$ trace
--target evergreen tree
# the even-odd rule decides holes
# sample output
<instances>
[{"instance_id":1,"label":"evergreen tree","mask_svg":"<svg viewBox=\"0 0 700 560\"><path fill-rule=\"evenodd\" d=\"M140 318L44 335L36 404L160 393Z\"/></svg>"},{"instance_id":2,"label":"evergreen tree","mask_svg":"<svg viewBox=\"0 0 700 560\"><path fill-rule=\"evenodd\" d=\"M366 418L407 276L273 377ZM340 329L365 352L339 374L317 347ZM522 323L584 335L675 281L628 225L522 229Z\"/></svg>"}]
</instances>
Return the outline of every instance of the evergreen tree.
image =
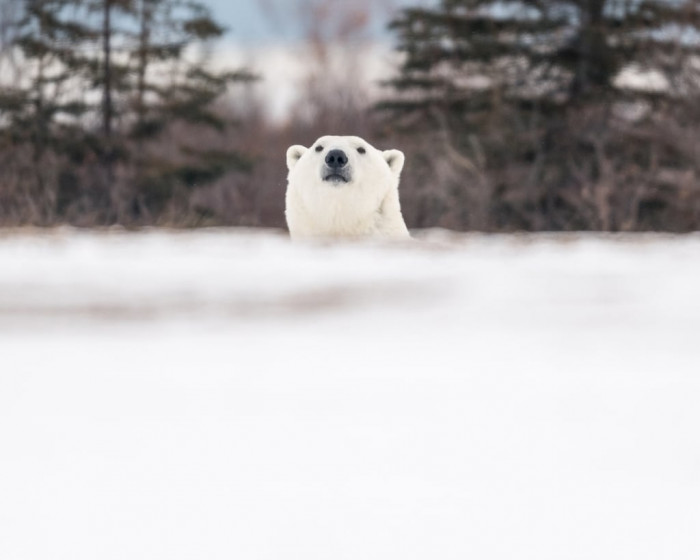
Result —
<instances>
[{"instance_id":1,"label":"evergreen tree","mask_svg":"<svg viewBox=\"0 0 700 560\"><path fill-rule=\"evenodd\" d=\"M129 55L129 61L128 136L136 142L135 163L137 167L136 179L141 205L158 207L169 199L175 185L191 188L214 181L230 169L244 170L250 168L250 162L240 154L226 150L207 150L185 140L177 142L175 156L165 157L156 150L149 153L148 144L158 138L167 127L177 122L222 132L230 125L216 110L215 102L224 95L231 84L253 80L254 76L246 71L213 71L207 67L207 43L221 36L226 30L215 22L203 4L186 0L138 0L134 7L137 28Z\"/></svg>"},{"instance_id":2,"label":"evergreen tree","mask_svg":"<svg viewBox=\"0 0 700 560\"><path fill-rule=\"evenodd\" d=\"M389 83L397 93L381 105L415 127L439 133L443 150L460 173L451 200L461 207L461 215L453 218L463 226L482 228L570 229L574 228L617 229L657 227L672 214L680 230L698 224L700 205L688 212L678 190L670 197L662 182L668 171L697 170L696 158L688 158L679 144L648 141L671 126L684 126L698 99L700 40L700 3L694 0L442 0L435 9L407 8L392 25L405 58L400 75Z\"/></svg>"},{"instance_id":3,"label":"evergreen tree","mask_svg":"<svg viewBox=\"0 0 700 560\"><path fill-rule=\"evenodd\" d=\"M58 178L55 167L50 161L53 156L69 154L85 139L77 122L89 110L76 86L86 74L90 61L81 55L81 46L91 39L90 30L65 15L73 2L68 0L26 0L23 11L16 23L11 46L16 51L22 70L19 83L3 87L0 91L0 113L5 122L0 135L5 146L25 146L30 153L20 173L29 190L28 196L42 202L33 219L40 221L49 221L54 217L55 209L50 202L55 200Z\"/></svg>"},{"instance_id":4,"label":"evergreen tree","mask_svg":"<svg viewBox=\"0 0 700 560\"><path fill-rule=\"evenodd\" d=\"M23 13L12 44L28 71L20 84L0 89L0 137L10 146L30 146L35 186L45 194L31 194L54 206L38 220L49 223L72 208L74 214L90 214L103 223L155 220L175 194L213 181L230 169L244 169L250 164L242 155L224 150L208 150L176 140L171 132L178 123L187 123L189 135L195 126L222 132L231 124L217 112L215 105L232 83L254 79L248 72L213 71L208 66L206 43L224 33L201 2L185 0L22 0ZM46 157L52 158L52 166L41 165Z\"/></svg>"}]
</instances>

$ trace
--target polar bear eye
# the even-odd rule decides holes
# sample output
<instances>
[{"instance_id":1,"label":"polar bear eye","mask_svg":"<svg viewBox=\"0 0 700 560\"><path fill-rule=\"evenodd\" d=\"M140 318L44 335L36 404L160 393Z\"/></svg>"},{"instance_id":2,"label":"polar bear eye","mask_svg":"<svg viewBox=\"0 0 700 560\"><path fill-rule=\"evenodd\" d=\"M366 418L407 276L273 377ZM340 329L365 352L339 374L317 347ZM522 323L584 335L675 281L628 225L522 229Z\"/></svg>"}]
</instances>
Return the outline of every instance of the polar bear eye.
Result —
<instances>
[{"instance_id":1,"label":"polar bear eye","mask_svg":"<svg viewBox=\"0 0 700 560\"><path fill-rule=\"evenodd\" d=\"M366 153L366 149L363 147L358 147L357 150L360 154L364 154Z\"/></svg>"},{"instance_id":2,"label":"polar bear eye","mask_svg":"<svg viewBox=\"0 0 700 560\"><path fill-rule=\"evenodd\" d=\"M324 147L320 145L315 148L316 153L317 152L319 152L323 151Z\"/></svg>"}]
</instances>

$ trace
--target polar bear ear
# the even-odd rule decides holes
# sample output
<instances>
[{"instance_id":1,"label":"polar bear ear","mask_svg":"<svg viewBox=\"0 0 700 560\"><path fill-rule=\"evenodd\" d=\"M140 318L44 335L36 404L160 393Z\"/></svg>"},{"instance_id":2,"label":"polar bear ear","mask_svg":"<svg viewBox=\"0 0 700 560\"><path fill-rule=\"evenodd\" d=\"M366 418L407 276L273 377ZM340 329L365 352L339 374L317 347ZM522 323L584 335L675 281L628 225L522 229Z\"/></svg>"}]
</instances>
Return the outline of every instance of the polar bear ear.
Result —
<instances>
[{"instance_id":1,"label":"polar bear ear","mask_svg":"<svg viewBox=\"0 0 700 560\"><path fill-rule=\"evenodd\" d=\"M405 159L403 152L394 149L392 150L387 150L382 152L383 157L389 166L391 170L394 174L398 176L401 172L403 168Z\"/></svg>"},{"instance_id":2,"label":"polar bear ear","mask_svg":"<svg viewBox=\"0 0 700 560\"><path fill-rule=\"evenodd\" d=\"M286 160L288 169L291 170L307 150L307 148L303 146L299 145L294 145L289 147L286 154Z\"/></svg>"}]
</instances>

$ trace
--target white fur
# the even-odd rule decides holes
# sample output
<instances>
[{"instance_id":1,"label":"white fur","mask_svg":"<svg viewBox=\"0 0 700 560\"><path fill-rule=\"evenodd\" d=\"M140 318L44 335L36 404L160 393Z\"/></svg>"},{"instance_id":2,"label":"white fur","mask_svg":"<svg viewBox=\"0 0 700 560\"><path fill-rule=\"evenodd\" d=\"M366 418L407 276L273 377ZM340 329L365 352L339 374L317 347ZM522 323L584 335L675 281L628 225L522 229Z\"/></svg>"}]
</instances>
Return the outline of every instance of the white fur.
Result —
<instances>
[{"instance_id":1,"label":"white fur","mask_svg":"<svg viewBox=\"0 0 700 560\"><path fill-rule=\"evenodd\" d=\"M353 238L364 237L406 239L410 237L401 213L398 192L400 174L404 164L404 154L398 150L379 151L361 138L353 136L325 136L320 138L309 148L297 145L291 147L287 150L288 184L286 195L286 219L292 239L317 237L334 238ZM335 149L341 149L347 156L351 178L349 182L332 183L321 179L327 153ZM324 151L316 152L316 146L322 146ZM358 148L365 148L365 154L358 153Z\"/></svg>"}]
</instances>

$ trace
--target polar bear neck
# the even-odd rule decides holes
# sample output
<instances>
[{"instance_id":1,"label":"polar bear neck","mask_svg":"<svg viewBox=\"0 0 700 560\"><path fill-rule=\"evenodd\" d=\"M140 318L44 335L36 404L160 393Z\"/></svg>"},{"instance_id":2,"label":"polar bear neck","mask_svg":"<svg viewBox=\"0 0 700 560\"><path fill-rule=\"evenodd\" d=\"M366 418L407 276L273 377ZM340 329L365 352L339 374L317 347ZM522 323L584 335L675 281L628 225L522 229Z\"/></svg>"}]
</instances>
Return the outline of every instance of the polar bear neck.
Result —
<instances>
[{"instance_id":1,"label":"polar bear neck","mask_svg":"<svg viewBox=\"0 0 700 560\"><path fill-rule=\"evenodd\" d=\"M292 237L384 237L405 238L409 236L401 214L398 199L398 190L394 188L385 193L377 192L358 184L350 184L339 187L311 185L287 190L287 220Z\"/></svg>"},{"instance_id":2,"label":"polar bear neck","mask_svg":"<svg viewBox=\"0 0 700 560\"><path fill-rule=\"evenodd\" d=\"M350 184L337 187L324 184L315 188L305 189L303 199L304 207L312 219L321 236L336 236L369 235L375 232L381 220L381 198L362 185L356 184Z\"/></svg>"}]
</instances>

